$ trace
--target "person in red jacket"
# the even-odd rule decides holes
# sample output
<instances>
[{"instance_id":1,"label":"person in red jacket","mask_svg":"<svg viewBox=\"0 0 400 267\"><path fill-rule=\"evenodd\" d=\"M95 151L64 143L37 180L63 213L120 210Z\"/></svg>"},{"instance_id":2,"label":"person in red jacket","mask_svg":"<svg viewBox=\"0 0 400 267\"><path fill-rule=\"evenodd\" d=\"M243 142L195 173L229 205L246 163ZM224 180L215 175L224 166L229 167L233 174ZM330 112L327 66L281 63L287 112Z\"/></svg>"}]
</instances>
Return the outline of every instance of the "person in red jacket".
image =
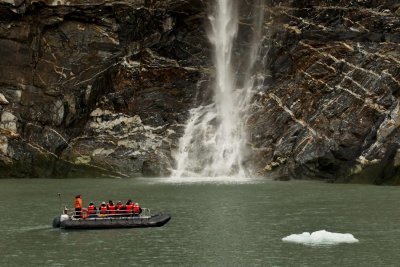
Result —
<instances>
[{"instance_id":1,"label":"person in red jacket","mask_svg":"<svg viewBox=\"0 0 400 267\"><path fill-rule=\"evenodd\" d=\"M139 203L135 203L133 207L133 212L135 216L138 216L142 211L141 206L140 208Z\"/></svg>"},{"instance_id":2,"label":"person in red jacket","mask_svg":"<svg viewBox=\"0 0 400 267\"><path fill-rule=\"evenodd\" d=\"M124 211L124 207L121 201L118 201L116 205L116 206L117 213L120 217Z\"/></svg>"},{"instance_id":3,"label":"person in red jacket","mask_svg":"<svg viewBox=\"0 0 400 267\"><path fill-rule=\"evenodd\" d=\"M107 213L112 215L116 214L116 207L113 202L114 201L110 200L109 201L107 205Z\"/></svg>"},{"instance_id":4,"label":"person in red jacket","mask_svg":"<svg viewBox=\"0 0 400 267\"><path fill-rule=\"evenodd\" d=\"M125 211L128 215L132 215L133 213L133 202L129 199L126 204L125 207Z\"/></svg>"},{"instance_id":5,"label":"person in red jacket","mask_svg":"<svg viewBox=\"0 0 400 267\"><path fill-rule=\"evenodd\" d=\"M89 204L88 208L87 206L87 212L88 218L91 218L96 217L97 209L93 202L92 201Z\"/></svg>"},{"instance_id":6,"label":"person in red jacket","mask_svg":"<svg viewBox=\"0 0 400 267\"><path fill-rule=\"evenodd\" d=\"M107 208L106 203L107 202L103 201L100 206L99 209L100 216L104 217L105 216L107 215Z\"/></svg>"}]
</instances>

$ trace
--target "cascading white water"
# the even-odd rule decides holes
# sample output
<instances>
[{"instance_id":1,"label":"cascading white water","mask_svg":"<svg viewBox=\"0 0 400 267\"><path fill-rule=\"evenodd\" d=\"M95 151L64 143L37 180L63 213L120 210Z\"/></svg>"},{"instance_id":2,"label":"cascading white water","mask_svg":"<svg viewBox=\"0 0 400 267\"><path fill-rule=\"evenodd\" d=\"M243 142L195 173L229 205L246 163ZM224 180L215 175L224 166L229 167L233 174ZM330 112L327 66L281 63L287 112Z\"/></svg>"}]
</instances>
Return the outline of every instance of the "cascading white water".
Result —
<instances>
[{"instance_id":1,"label":"cascading white water","mask_svg":"<svg viewBox=\"0 0 400 267\"><path fill-rule=\"evenodd\" d=\"M208 33L209 39L214 48L214 62L216 71L214 103L206 106L201 106L191 110L190 117L183 136L180 140L178 154L176 155L177 167L172 176L176 177L187 176L230 176L245 177L246 173L242 163L243 148L246 137L243 116L251 95L255 79L250 73L257 58L263 18L263 12L262 7L257 17L255 28L257 33L251 42L249 54L249 60L243 84L244 88L236 88L236 81L232 66L232 54L234 43L238 30L238 13L236 0L217 0L209 17L211 26Z\"/></svg>"},{"instance_id":2,"label":"cascading white water","mask_svg":"<svg viewBox=\"0 0 400 267\"><path fill-rule=\"evenodd\" d=\"M239 111L235 106L235 101L233 93L235 89L235 78L232 72L232 56L233 42L237 34L238 26L238 17L236 1L228 0L218 0L214 10L214 14L209 17L212 26L209 34L209 38L214 47L214 59L216 70L215 97L215 106L219 125L216 130L215 135L215 148L212 162L206 169L206 174L213 176L228 175L236 173L242 175L241 158L240 146L241 142L237 126L239 119Z\"/></svg>"}]
</instances>

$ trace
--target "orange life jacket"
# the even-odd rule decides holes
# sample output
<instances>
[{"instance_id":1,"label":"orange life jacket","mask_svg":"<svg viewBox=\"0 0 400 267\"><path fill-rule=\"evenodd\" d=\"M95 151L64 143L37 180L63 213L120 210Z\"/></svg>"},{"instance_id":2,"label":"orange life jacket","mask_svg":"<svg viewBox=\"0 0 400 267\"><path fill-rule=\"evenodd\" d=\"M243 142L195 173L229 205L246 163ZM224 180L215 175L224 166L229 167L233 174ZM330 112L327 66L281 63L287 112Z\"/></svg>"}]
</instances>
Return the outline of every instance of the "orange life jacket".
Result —
<instances>
[{"instance_id":1,"label":"orange life jacket","mask_svg":"<svg viewBox=\"0 0 400 267\"><path fill-rule=\"evenodd\" d=\"M80 198L76 198L75 201L75 208L78 209L82 209L82 199Z\"/></svg>"},{"instance_id":2,"label":"orange life jacket","mask_svg":"<svg viewBox=\"0 0 400 267\"><path fill-rule=\"evenodd\" d=\"M123 210L123 205L121 204L117 204L116 207L117 210Z\"/></svg>"},{"instance_id":3,"label":"orange life jacket","mask_svg":"<svg viewBox=\"0 0 400 267\"><path fill-rule=\"evenodd\" d=\"M107 206L103 205L105 206L101 205L103 206L100 206L100 214L106 214L107 212Z\"/></svg>"},{"instance_id":4,"label":"orange life jacket","mask_svg":"<svg viewBox=\"0 0 400 267\"><path fill-rule=\"evenodd\" d=\"M96 207L93 205L89 205L87 209L87 213L90 215L91 214L96 214Z\"/></svg>"}]
</instances>

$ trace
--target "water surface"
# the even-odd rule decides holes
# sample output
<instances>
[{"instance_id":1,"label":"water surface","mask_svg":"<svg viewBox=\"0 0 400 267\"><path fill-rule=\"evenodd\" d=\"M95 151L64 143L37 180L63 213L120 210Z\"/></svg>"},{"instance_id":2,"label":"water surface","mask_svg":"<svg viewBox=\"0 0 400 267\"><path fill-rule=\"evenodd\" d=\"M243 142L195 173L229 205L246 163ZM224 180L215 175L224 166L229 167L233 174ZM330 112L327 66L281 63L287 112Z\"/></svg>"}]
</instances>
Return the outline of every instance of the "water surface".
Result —
<instances>
[{"instance_id":1,"label":"water surface","mask_svg":"<svg viewBox=\"0 0 400 267\"><path fill-rule=\"evenodd\" d=\"M400 259L398 248L400 237L400 194L398 187L381 187L365 185L341 185L299 181L283 182L240 180L232 182L226 180L211 183L209 179L182 183L178 180L162 179L137 179L119 180L105 179L33 180L0 180L0 266L181 266L398 266ZM52 219L61 210L57 192L62 192L63 202L72 205L74 195L81 192L86 206L90 200L100 201L112 199L126 201L128 197L155 211L163 211L172 215L171 221L161 228L78 231L68 231L51 228ZM323 230L352 234L361 242L354 244L343 244L327 246L308 246L283 242L282 238L290 234Z\"/></svg>"}]
</instances>

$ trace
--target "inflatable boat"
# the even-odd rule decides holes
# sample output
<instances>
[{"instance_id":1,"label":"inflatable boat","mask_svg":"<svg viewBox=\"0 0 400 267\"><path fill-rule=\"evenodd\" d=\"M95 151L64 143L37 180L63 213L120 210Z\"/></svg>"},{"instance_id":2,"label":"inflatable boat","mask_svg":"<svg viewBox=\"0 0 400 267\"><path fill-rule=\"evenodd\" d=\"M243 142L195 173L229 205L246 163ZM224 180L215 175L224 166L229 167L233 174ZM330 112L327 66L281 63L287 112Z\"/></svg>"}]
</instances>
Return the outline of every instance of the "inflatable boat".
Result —
<instances>
[{"instance_id":1,"label":"inflatable boat","mask_svg":"<svg viewBox=\"0 0 400 267\"><path fill-rule=\"evenodd\" d=\"M73 214L63 214L54 218L53 221L53 228L72 229L96 229L119 228L136 228L155 227L159 227L165 225L171 218L171 216L164 214L151 214L149 209L143 209L142 213L138 215L128 214L111 214L104 216L97 215L95 216L85 218L79 217Z\"/></svg>"}]
</instances>

